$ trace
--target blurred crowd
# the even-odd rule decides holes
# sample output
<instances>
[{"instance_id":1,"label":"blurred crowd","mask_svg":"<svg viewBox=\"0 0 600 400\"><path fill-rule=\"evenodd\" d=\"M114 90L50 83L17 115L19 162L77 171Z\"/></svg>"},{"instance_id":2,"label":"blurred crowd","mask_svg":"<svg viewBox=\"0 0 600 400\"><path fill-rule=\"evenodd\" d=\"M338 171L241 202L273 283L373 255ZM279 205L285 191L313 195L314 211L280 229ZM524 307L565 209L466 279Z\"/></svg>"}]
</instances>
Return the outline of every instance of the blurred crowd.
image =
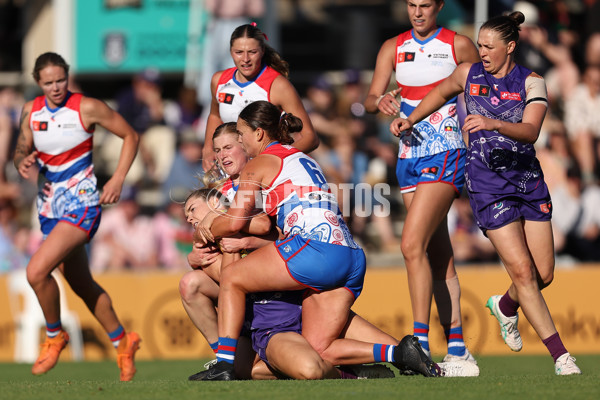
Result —
<instances>
[{"instance_id":1,"label":"blurred crowd","mask_svg":"<svg viewBox=\"0 0 600 400\"><path fill-rule=\"evenodd\" d=\"M536 148L553 201L553 225L558 261L600 261L600 59L600 0L515 2L506 0L500 3L523 12L526 16L516 61L542 75L547 83L550 107ZM201 161L206 111L196 88L182 86L175 98L165 98L160 71L147 69L132 77L130 85L106 101L123 115L141 136L140 150L128 177L119 203L104 210L99 231L89 247L92 271L97 272L124 270L163 270L183 271L189 268L186 257L191 248L192 233L184 217L182 204L188 192L201 185ZM368 253L394 253L401 262L400 237L404 212L395 176L397 142L389 132L389 119L366 113L363 104L371 72L349 69L315 75L302 95L305 107L321 140L319 148L311 154L320 164L335 189L352 231ZM24 181L18 177L12 162L22 105L35 94L11 87L0 87L0 257L0 272L25 267L28 258L41 242L34 201L37 191L37 180ZM497 261L495 250L475 225L467 196L463 195L454 202L447 219L457 264ZM94 141L94 163L100 186L109 178L116 165L121 144L118 138L97 129ZM378 196L374 188L382 185L391 189ZM80 92L75 79L71 84L71 90ZM379 206L390 212L373 212Z\"/></svg>"}]
</instances>

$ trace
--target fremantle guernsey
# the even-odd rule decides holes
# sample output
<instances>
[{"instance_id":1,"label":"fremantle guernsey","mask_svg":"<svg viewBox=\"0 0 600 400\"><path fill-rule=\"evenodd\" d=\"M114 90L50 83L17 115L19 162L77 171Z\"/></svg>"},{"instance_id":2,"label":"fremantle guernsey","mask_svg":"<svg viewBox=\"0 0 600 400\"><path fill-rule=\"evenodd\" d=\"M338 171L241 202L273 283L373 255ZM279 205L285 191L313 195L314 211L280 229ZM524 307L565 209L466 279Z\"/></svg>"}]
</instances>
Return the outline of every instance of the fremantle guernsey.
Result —
<instances>
[{"instance_id":1,"label":"fremantle guernsey","mask_svg":"<svg viewBox=\"0 0 600 400\"><path fill-rule=\"evenodd\" d=\"M453 72L457 65L456 55L454 49L454 40L456 33L440 26L434 35L422 41L415 38L412 29L397 36L395 69L398 87L402 89L400 93L401 99L400 117L404 118L408 117L425 96L429 92ZM428 156L454 149L466 148L458 124L455 97L438 110L414 126L413 131L409 134L404 134L400 137L399 148L399 158L412 158Z\"/></svg>"},{"instance_id":2,"label":"fremantle guernsey","mask_svg":"<svg viewBox=\"0 0 600 400\"><path fill-rule=\"evenodd\" d=\"M534 145L520 142L503 135L496 131L482 130L469 134L469 147L465 170L467 188L471 192L494 194L529 193L543 183L543 174L535 152ZM517 65L504 78L495 78L484 70L482 63L476 63L470 68L465 87L465 100L468 114L478 115L514 123L521 123L526 104L537 102L547 105L546 89L543 78L524 67Z\"/></svg>"},{"instance_id":3,"label":"fremantle guernsey","mask_svg":"<svg viewBox=\"0 0 600 400\"><path fill-rule=\"evenodd\" d=\"M239 82L235 77L237 68L231 68L223 71L218 83L215 95L219 105L219 114L223 123L232 122L236 122L241 111L249 104L255 101L263 100L270 102L270 91L272 83L280 74L270 67L265 66L254 80L243 83Z\"/></svg>"},{"instance_id":4,"label":"fremantle guernsey","mask_svg":"<svg viewBox=\"0 0 600 400\"><path fill-rule=\"evenodd\" d=\"M29 124L32 131L35 150L39 152L37 160L41 173L51 185L50 195L46 196L40 191L37 201L38 211L41 216L48 218L58 218L75 209L93 206L97 206L99 202L99 195L92 161L93 131L84 129L79 110L82 94L68 92L64 104L53 109L48 106L44 96L34 98Z\"/></svg>"},{"instance_id":5,"label":"fremantle guernsey","mask_svg":"<svg viewBox=\"0 0 600 400\"><path fill-rule=\"evenodd\" d=\"M313 159L289 145L282 145L276 142L267 147L261 154L270 154L279 157L283 162L279 173L268 187L262 190L262 195L264 211L270 216L276 216L276 223L286 237L298 234L303 238L355 248L360 248L354 241L350 232L339 210L336 198L331 192L320 167Z\"/></svg>"}]
</instances>

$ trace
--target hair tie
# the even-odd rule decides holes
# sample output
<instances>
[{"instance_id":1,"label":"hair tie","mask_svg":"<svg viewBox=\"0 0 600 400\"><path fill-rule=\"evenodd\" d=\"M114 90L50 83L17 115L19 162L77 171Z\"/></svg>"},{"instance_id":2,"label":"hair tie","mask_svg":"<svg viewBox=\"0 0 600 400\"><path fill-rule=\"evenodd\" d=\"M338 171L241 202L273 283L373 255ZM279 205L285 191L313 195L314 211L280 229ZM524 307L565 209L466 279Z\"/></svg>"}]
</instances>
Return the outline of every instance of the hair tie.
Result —
<instances>
[{"instance_id":1,"label":"hair tie","mask_svg":"<svg viewBox=\"0 0 600 400\"><path fill-rule=\"evenodd\" d=\"M250 25L258 29L257 24L256 22L251 22ZM265 39L266 40L268 41L269 40L267 36L264 32L261 32Z\"/></svg>"}]
</instances>

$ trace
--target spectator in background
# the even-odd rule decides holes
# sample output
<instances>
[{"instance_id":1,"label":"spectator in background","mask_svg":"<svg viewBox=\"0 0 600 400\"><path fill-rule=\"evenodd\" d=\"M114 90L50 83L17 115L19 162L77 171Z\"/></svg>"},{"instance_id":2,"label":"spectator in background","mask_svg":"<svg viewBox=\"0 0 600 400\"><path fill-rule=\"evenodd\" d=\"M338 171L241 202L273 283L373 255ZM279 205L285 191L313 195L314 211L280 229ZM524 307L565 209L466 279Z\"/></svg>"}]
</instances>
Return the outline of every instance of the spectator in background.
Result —
<instances>
[{"instance_id":1,"label":"spectator in background","mask_svg":"<svg viewBox=\"0 0 600 400\"><path fill-rule=\"evenodd\" d=\"M178 271L186 268L188 264L187 255L193 250L193 232L186 220L182 204L185 198L180 201L171 201L163 207L163 209L155 214L153 218L153 228L156 233L158 253L158 260L161 267L170 271Z\"/></svg>"},{"instance_id":2,"label":"spectator in background","mask_svg":"<svg viewBox=\"0 0 600 400\"><path fill-rule=\"evenodd\" d=\"M573 95L566 101L564 120L575 155L580 167L584 185L590 184L596 181L598 177L598 163L600 152L600 65L587 65L583 75L583 81L573 91Z\"/></svg>"},{"instance_id":3,"label":"spectator in background","mask_svg":"<svg viewBox=\"0 0 600 400\"><path fill-rule=\"evenodd\" d=\"M95 240L91 248L90 267L95 272L126 270L148 270L157 268L159 264L158 241L154 225L151 217L140 214L140 207L136 199L137 193L136 189L132 187L123 187L119 203L105 211L102 218L102 222L95 236Z\"/></svg>"},{"instance_id":4,"label":"spectator in background","mask_svg":"<svg viewBox=\"0 0 600 400\"><path fill-rule=\"evenodd\" d=\"M13 199L0 198L0 273L4 273L12 270L25 268L28 262L28 255L26 249L27 236L29 231L18 226L17 217L18 210Z\"/></svg>"},{"instance_id":5,"label":"spectator in background","mask_svg":"<svg viewBox=\"0 0 600 400\"><path fill-rule=\"evenodd\" d=\"M152 68L148 68L133 76L131 86L118 94L116 98L118 111L135 130L140 133L140 157L137 157L130 171L130 179L134 180L137 184L141 183L151 186L161 184L165 179L174 156L175 150L175 131L165 123L165 102L162 96L162 80L159 70Z\"/></svg>"},{"instance_id":6,"label":"spectator in background","mask_svg":"<svg viewBox=\"0 0 600 400\"><path fill-rule=\"evenodd\" d=\"M202 152L203 144L197 136L195 132L188 128L182 132L178 139L178 144L176 153L168 175L163 184L162 191L165 196L165 201L169 203L173 201L180 202L184 201L187 193L189 192L189 188L197 186L198 179L203 175L202 164Z\"/></svg>"},{"instance_id":7,"label":"spectator in background","mask_svg":"<svg viewBox=\"0 0 600 400\"><path fill-rule=\"evenodd\" d=\"M495 249L492 244L483 234L477 225L474 218L468 197L465 193L454 201L448 213L448 228L451 242L454 253L454 260L456 264L477 263L494 261L498 259Z\"/></svg>"},{"instance_id":8,"label":"spectator in background","mask_svg":"<svg viewBox=\"0 0 600 400\"><path fill-rule=\"evenodd\" d=\"M360 183L367 183L367 192L353 190L351 196L351 208L352 212L350 226L353 234L364 242L369 243L366 226L369 221L374 225L378 240L374 244L377 250L389 252L398 252L400 248L400 243L394 232L390 212L383 215L374 212L374 208L383 206L374 195L375 184L388 182L387 170L384 166L383 175L377 171L381 165L395 166L396 156L391 143L385 143L380 140L378 134L379 130L377 118L374 114L367 113L363 104L366 96L366 88L361 79L360 71L353 69L349 69L344 72L345 80L341 87L338 97L337 108L338 114L343 120L348 121L349 131L335 146L336 153L344 155L344 151L353 151L354 174L350 182L356 185ZM358 213L355 202L359 202Z\"/></svg>"}]
</instances>

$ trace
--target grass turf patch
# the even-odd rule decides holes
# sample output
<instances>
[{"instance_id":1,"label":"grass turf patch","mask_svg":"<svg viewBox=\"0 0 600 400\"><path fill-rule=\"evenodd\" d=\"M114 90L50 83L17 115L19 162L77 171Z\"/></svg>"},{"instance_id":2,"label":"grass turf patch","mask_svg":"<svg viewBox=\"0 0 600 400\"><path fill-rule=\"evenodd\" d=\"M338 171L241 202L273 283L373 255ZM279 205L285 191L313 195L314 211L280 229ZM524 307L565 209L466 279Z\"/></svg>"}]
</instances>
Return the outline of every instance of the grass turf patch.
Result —
<instances>
[{"instance_id":1,"label":"grass turf patch","mask_svg":"<svg viewBox=\"0 0 600 400\"><path fill-rule=\"evenodd\" d=\"M134 382L118 382L119 372L115 362L61 362L52 370L44 376L33 376L30 372L31 365L23 364L0 363L0 399L48 399L121 399L125 400L138 399L150 400L155 399L233 399L237 400L256 399L340 400L353 399L483 399L487 400L526 399L600 399L600 355L587 355L577 356L577 363L583 371L583 376L555 377L551 358L547 356L512 355L477 357L482 374L475 378L432 378L400 376L393 379L365 380L283 381L190 382L186 380L189 375L203 369L203 361L141 361L136 363L138 371Z\"/></svg>"}]
</instances>

